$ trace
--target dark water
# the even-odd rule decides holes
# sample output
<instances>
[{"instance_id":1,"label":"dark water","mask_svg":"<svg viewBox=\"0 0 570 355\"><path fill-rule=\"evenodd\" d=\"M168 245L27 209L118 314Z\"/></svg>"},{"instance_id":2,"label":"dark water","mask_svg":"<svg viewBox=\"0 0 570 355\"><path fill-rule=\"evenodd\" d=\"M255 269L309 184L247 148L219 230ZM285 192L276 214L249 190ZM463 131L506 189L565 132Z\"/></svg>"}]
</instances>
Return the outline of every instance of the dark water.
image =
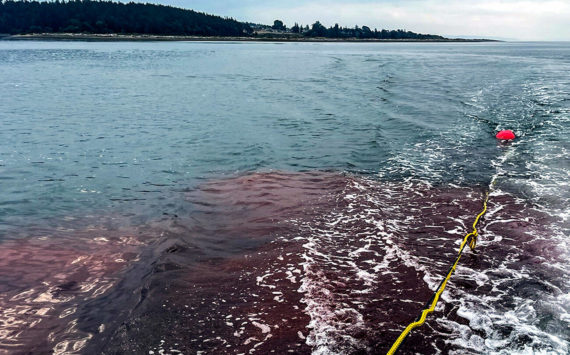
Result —
<instances>
[{"instance_id":1,"label":"dark water","mask_svg":"<svg viewBox=\"0 0 570 355\"><path fill-rule=\"evenodd\" d=\"M0 352L6 353L224 353L385 353L402 329L416 317L454 258L460 241L481 208L484 192L490 190L489 210L481 224L477 251L466 253L428 324L414 331L401 348L401 353L569 353L570 312L568 246L570 111L570 47L569 43L411 44L364 44L4 42L0 43ZM519 139L506 145L496 142L495 132L506 128L514 130Z\"/></svg>"}]
</instances>

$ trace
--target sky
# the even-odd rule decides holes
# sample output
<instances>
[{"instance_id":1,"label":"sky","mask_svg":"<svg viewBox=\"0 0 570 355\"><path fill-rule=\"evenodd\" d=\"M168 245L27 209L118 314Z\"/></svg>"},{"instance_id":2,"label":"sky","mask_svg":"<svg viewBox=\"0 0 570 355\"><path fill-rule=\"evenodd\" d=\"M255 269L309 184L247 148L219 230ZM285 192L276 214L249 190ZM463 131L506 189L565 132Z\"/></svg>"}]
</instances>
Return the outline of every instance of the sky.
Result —
<instances>
[{"instance_id":1,"label":"sky","mask_svg":"<svg viewBox=\"0 0 570 355\"><path fill-rule=\"evenodd\" d=\"M570 41L570 0L525 0L521 1L509 0L411 0L310 0L304 1L292 0L134 0L141 2L161 3L255 23L272 24L275 19L280 19L289 27L296 22L309 25L318 20L327 27L337 23L341 26L367 25L372 28L383 29L405 29L413 32L435 34L447 36L463 36L483 38L537 41Z\"/></svg>"}]
</instances>

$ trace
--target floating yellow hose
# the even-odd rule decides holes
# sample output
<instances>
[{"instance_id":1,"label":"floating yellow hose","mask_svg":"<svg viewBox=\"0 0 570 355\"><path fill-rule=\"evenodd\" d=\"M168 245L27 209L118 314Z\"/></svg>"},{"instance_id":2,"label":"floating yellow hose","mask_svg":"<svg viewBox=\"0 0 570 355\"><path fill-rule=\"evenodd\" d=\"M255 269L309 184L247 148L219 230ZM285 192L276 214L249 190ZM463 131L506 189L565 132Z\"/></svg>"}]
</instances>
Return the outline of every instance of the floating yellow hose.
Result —
<instances>
[{"instance_id":1,"label":"floating yellow hose","mask_svg":"<svg viewBox=\"0 0 570 355\"><path fill-rule=\"evenodd\" d=\"M455 270L458 263L462 255L464 249L468 242L471 249L474 249L476 245L476 240L478 233L476 226L480 219L485 213L487 209L487 203L489 194L487 191L483 205L483 209L477 216L473 224L473 231L466 235L463 240L459 249L458 256L453 264L450 268L446 276L442 281L436 290L432 298L430 306L422 311L421 316L412 323L407 326L394 343L386 355L392 355L396 352L403 341L410 332L413 329L424 324L425 321L428 314L434 311L440 296L443 292L449 279Z\"/></svg>"}]
</instances>

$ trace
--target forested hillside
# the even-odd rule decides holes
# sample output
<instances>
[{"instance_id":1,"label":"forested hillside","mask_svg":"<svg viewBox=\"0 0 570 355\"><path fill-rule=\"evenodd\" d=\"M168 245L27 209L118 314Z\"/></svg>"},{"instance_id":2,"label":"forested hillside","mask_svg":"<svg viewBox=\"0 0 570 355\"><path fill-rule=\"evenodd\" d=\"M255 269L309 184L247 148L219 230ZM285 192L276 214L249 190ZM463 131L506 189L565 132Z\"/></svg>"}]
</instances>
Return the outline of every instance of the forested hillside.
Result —
<instances>
[{"instance_id":1,"label":"forested hillside","mask_svg":"<svg viewBox=\"0 0 570 355\"><path fill-rule=\"evenodd\" d=\"M114 34L127 34L193 36L245 37L302 39L307 38L400 40L447 40L439 35L420 34L403 30L383 30L372 29L366 26L350 28L337 25L327 28L317 20L311 27L295 24L289 29L281 20L275 20L273 26L245 23L232 19L169 6L131 2L126 4L112 1L80 0L24 1L0 0L0 34L59 33Z\"/></svg>"},{"instance_id":2,"label":"forested hillside","mask_svg":"<svg viewBox=\"0 0 570 355\"><path fill-rule=\"evenodd\" d=\"M0 1L0 33L11 33L9 34L48 32L91 33L129 33L171 35L230 36L240 36L249 35L252 31L248 25L234 20L183 9L160 5L133 3L126 4L107 1L98 1L84 0L43 2L33 1L8 1Z\"/></svg>"}]
</instances>

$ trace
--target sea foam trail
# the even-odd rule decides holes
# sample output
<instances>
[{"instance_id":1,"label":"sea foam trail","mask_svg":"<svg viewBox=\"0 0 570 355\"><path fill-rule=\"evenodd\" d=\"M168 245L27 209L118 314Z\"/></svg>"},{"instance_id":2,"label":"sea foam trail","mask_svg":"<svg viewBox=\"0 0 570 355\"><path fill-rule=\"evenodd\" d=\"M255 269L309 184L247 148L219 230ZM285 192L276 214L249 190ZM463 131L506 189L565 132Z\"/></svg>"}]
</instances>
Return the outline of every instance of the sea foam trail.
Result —
<instances>
[{"instance_id":1,"label":"sea foam trail","mask_svg":"<svg viewBox=\"0 0 570 355\"><path fill-rule=\"evenodd\" d=\"M459 238L467 220L477 207L477 199L482 195L468 189L450 190L436 190L425 184L409 182L404 184L377 183L370 179L348 179L344 193L340 196L335 210L318 225L309 227L313 230L305 246L305 277L300 291L305 293L306 310L311 316L309 343L314 346L315 353L349 353L361 351L374 352L386 347L397 335L398 327L409 321L410 310L415 309L419 311L439 282L438 276L448 267L444 261L450 260L455 248L454 242ZM320 297L322 288L328 290L326 297Z\"/></svg>"},{"instance_id":2,"label":"sea foam trail","mask_svg":"<svg viewBox=\"0 0 570 355\"><path fill-rule=\"evenodd\" d=\"M552 193L550 188L536 188L530 198L516 198L511 194L501 189L504 184L508 190L513 188L508 183L512 174L509 168L521 149L517 144L505 144L501 155L490 163L496 170L489 185L489 200L486 221L480 229L480 248L489 255L502 254L496 258L484 257L479 260L480 271L459 265L456 274L473 276L484 294L470 293L460 289L454 290L443 299L449 301L453 296L459 299L457 314L469 321L469 328L448 319L438 320L440 324L452 329L457 338L448 342L463 348L459 353L463 353L467 349L476 353L502 353L507 352L528 353L543 352L564 354L569 351L568 337L564 330L569 324L570 307L567 295L570 284L567 280L569 274L567 264L569 243L567 237L569 226L563 212L554 206L546 207L541 205L544 195ZM518 184L532 184L532 181L517 180ZM568 198L563 189L558 197L562 199ZM551 159L553 155L548 152L543 158Z\"/></svg>"},{"instance_id":3,"label":"sea foam trail","mask_svg":"<svg viewBox=\"0 0 570 355\"><path fill-rule=\"evenodd\" d=\"M423 288L435 289L453 259L460 241L469 230L483 198L481 192L465 189L458 191L436 190L416 183L406 187L360 179L349 182L341 203L321 224L307 223L310 235L306 244L303 285L300 290L305 293L306 310L311 316L309 343L319 353L366 351L373 352L398 334L388 333L373 335L376 329L400 330L416 316L429 295L420 295ZM568 290L564 238L548 215L534 211L529 204L497 190L491 194L488 214L482 224L478 255L465 255L435 315L431 316L430 328L416 330L409 340L409 349L452 352L547 351L563 353L568 349L564 331L567 323L568 311L563 290ZM396 322L399 302L407 302L406 312L415 309L407 321ZM533 310L543 304L541 312L524 313L529 307ZM363 331L368 332L365 339L359 334ZM405 272L405 267L411 268L412 272ZM390 205L391 201L398 201L397 205Z\"/></svg>"}]
</instances>

